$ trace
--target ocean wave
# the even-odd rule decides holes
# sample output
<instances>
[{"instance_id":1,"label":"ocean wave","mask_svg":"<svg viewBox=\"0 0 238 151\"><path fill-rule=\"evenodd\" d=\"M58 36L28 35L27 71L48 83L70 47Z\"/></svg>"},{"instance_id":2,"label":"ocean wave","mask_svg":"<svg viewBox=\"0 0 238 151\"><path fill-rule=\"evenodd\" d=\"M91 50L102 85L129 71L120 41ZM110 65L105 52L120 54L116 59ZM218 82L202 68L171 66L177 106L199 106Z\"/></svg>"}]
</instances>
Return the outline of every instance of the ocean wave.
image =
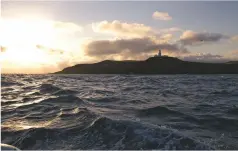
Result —
<instances>
[{"instance_id":1,"label":"ocean wave","mask_svg":"<svg viewBox=\"0 0 238 151\"><path fill-rule=\"evenodd\" d=\"M148 108L146 109L142 109L138 111L138 114L141 116L161 116L170 115L181 116L181 115L183 116L184 114L180 112L167 108L169 107L161 106L157 106L155 107Z\"/></svg>"},{"instance_id":2,"label":"ocean wave","mask_svg":"<svg viewBox=\"0 0 238 151\"><path fill-rule=\"evenodd\" d=\"M5 87L14 86L21 86L24 84L20 83L11 81L1 81L1 87Z\"/></svg>"},{"instance_id":3,"label":"ocean wave","mask_svg":"<svg viewBox=\"0 0 238 151\"><path fill-rule=\"evenodd\" d=\"M65 89L67 90L60 90L53 93L55 95L73 95L78 93L78 92L73 90L69 90Z\"/></svg>"},{"instance_id":4,"label":"ocean wave","mask_svg":"<svg viewBox=\"0 0 238 151\"><path fill-rule=\"evenodd\" d=\"M47 148L46 143L43 142L46 141L52 141L52 139L56 139L55 140L59 139L59 137L60 131L56 129L40 128L33 128L29 129L16 132L19 134L17 136L15 132L16 138L16 140L8 143L11 144L23 150L32 149L45 149ZM3 135L7 135L6 133Z\"/></svg>"},{"instance_id":5,"label":"ocean wave","mask_svg":"<svg viewBox=\"0 0 238 151\"><path fill-rule=\"evenodd\" d=\"M60 116L58 117L62 118L66 118L77 117L83 114L88 114L89 111L85 108L82 108L76 107L74 108L62 109L61 112Z\"/></svg>"},{"instance_id":6,"label":"ocean wave","mask_svg":"<svg viewBox=\"0 0 238 151\"><path fill-rule=\"evenodd\" d=\"M21 149L40 150L51 150L60 149L64 150L89 149L134 149L205 149L238 149L237 131L238 123L237 117L238 113L237 106L237 87L238 80L237 75L222 75L217 76L209 75L155 75L151 76L143 75L58 75L3 75L1 80L2 84L1 93L1 128L1 142L13 145Z\"/></svg>"},{"instance_id":7,"label":"ocean wave","mask_svg":"<svg viewBox=\"0 0 238 151\"><path fill-rule=\"evenodd\" d=\"M230 114L238 115L238 107L232 107L234 108L231 108L226 112Z\"/></svg>"},{"instance_id":8,"label":"ocean wave","mask_svg":"<svg viewBox=\"0 0 238 151\"><path fill-rule=\"evenodd\" d=\"M5 131L1 134L4 135L4 142L7 142L23 150L28 149L53 149L57 148L64 149L64 148L71 149L117 149L161 149L212 149L212 147L208 145L195 140L191 138L185 136L171 129L165 128L166 127L155 126L139 123L129 121L119 120L112 120L108 118L104 117L100 117L95 120L88 122L88 126L86 127L79 124L74 124L73 126L65 128L61 126L58 128L34 128L26 129L14 132L12 131ZM12 135L13 132L15 136L15 140L7 141L7 136ZM92 119L91 117L86 119ZM73 145L73 148L69 147Z\"/></svg>"},{"instance_id":9,"label":"ocean wave","mask_svg":"<svg viewBox=\"0 0 238 151\"><path fill-rule=\"evenodd\" d=\"M146 102L141 100L133 99L135 100L131 100L123 103L136 104L146 104Z\"/></svg>"},{"instance_id":10,"label":"ocean wave","mask_svg":"<svg viewBox=\"0 0 238 151\"><path fill-rule=\"evenodd\" d=\"M192 139L184 136L173 131L174 130L166 129L161 127L153 126L153 127L146 125L132 122L128 121L116 121L108 118L102 117L92 123L92 125L85 130L87 135L85 139L97 142L95 145L88 148L93 149L149 149L208 149L212 147L207 146ZM93 146L102 146L98 148ZM104 146L104 142L105 144L107 146ZM99 142L96 140L100 140Z\"/></svg>"},{"instance_id":11,"label":"ocean wave","mask_svg":"<svg viewBox=\"0 0 238 151\"><path fill-rule=\"evenodd\" d=\"M93 98L87 99L88 101L102 103L112 102L116 102L120 100L120 98L114 97L105 97L101 98Z\"/></svg>"},{"instance_id":12,"label":"ocean wave","mask_svg":"<svg viewBox=\"0 0 238 151\"><path fill-rule=\"evenodd\" d=\"M226 90L215 90L212 92L210 93L213 94L219 95L220 94L221 95L230 94L230 92Z\"/></svg>"},{"instance_id":13,"label":"ocean wave","mask_svg":"<svg viewBox=\"0 0 238 151\"><path fill-rule=\"evenodd\" d=\"M195 121L206 128L211 129L224 130L228 132L233 132L237 131L238 123L238 122L237 118L231 118L219 117L211 115L209 116L210 115L203 116L205 115L201 116Z\"/></svg>"},{"instance_id":14,"label":"ocean wave","mask_svg":"<svg viewBox=\"0 0 238 151\"><path fill-rule=\"evenodd\" d=\"M1 101L1 105L4 106L11 105L19 102L20 101L16 101L12 100L14 101Z\"/></svg>"},{"instance_id":15,"label":"ocean wave","mask_svg":"<svg viewBox=\"0 0 238 151\"><path fill-rule=\"evenodd\" d=\"M58 91L62 90L61 89L51 84L42 84L39 89L40 89L40 92L43 93L52 93Z\"/></svg>"},{"instance_id":16,"label":"ocean wave","mask_svg":"<svg viewBox=\"0 0 238 151\"><path fill-rule=\"evenodd\" d=\"M52 98L48 98L41 101L40 103L43 104L41 103L52 104L59 105L63 105L63 104L71 106L74 105L79 105L83 103L84 103L84 101L77 97L73 95L69 95L65 96L60 96Z\"/></svg>"}]
</instances>

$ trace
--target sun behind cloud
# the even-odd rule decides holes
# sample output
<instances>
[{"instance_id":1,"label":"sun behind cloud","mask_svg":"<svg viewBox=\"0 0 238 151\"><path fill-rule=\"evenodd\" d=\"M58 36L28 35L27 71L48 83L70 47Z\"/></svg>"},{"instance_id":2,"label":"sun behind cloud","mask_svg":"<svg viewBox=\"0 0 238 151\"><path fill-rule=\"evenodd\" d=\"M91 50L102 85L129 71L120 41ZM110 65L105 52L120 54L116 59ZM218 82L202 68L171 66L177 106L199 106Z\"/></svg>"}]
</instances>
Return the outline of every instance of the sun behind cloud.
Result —
<instances>
[{"instance_id":1,"label":"sun behind cloud","mask_svg":"<svg viewBox=\"0 0 238 151\"><path fill-rule=\"evenodd\" d=\"M12 68L11 66L15 66L13 71L17 71L15 68L19 68L23 70L29 68L42 68L41 64L52 66L52 64L61 63L60 60L65 61L64 59L67 58L67 55L63 58L58 56L59 54L63 54L67 49L71 49L66 45L68 44L64 39L72 40L71 36L77 32L81 32L84 28L73 23L48 20L36 19L20 19L15 18L11 19L1 19L1 49L1 59L2 71L4 72L6 68ZM40 49L35 46L44 46L50 49ZM66 49L61 49L64 45ZM67 44L62 43L64 40ZM40 71L42 69L37 69Z\"/></svg>"}]
</instances>

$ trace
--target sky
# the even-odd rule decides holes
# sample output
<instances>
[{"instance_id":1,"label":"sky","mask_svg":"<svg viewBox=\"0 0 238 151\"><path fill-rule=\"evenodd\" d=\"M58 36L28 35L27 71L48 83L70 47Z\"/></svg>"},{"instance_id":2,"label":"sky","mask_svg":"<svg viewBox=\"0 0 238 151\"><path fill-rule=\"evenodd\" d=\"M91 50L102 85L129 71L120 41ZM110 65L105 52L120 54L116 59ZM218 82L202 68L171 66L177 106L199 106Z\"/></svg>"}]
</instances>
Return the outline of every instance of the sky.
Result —
<instances>
[{"instance_id":1,"label":"sky","mask_svg":"<svg viewBox=\"0 0 238 151\"><path fill-rule=\"evenodd\" d=\"M66 67L81 63L89 63L96 62L107 59L120 60L143 60L156 54L160 48L163 54L179 58L183 60L205 62L224 62L232 60L238 60L238 2L221 2L217 1L209 2L204 1L196 2L163 2L159 1L147 2L140 1L136 2L131 1L125 2L119 1L115 2L101 1L95 2L72 1L1 1L1 34L0 38L1 52L1 73L50 73L61 70Z\"/></svg>"}]
</instances>

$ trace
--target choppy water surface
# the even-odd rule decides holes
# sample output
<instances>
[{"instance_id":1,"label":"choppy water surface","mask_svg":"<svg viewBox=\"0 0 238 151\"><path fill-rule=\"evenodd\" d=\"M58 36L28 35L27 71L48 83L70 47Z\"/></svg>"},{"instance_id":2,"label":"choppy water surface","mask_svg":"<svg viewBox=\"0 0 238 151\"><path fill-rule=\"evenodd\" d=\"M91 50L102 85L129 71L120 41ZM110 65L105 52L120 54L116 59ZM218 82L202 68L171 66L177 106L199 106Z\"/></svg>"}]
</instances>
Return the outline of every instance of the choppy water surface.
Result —
<instances>
[{"instance_id":1,"label":"choppy water surface","mask_svg":"<svg viewBox=\"0 0 238 151\"><path fill-rule=\"evenodd\" d=\"M1 80L1 118L2 142L13 145L22 149L238 149L238 75L159 75L151 76L119 75L2 75Z\"/></svg>"}]
</instances>

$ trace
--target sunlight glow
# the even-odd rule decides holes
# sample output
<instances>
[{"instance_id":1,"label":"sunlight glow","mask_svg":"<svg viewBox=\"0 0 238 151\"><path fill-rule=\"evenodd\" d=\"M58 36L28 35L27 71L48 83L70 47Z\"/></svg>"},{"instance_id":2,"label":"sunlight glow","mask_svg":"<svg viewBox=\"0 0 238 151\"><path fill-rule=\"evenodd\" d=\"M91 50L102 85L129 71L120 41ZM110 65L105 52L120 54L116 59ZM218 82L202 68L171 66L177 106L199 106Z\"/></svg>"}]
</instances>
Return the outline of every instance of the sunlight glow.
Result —
<instances>
[{"instance_id":1,"label":"sunlight glow","mask_svg":"<svg viewBox=\"0 0 238 151\"><path fill-rule=\"evenodd\" d=\"M54 25L52 21L42 20L30 20L8 19L5 19L1 20L1 41L2 45L13 46L20 45L25 45L48 44L51 42L56 34L54 29Z\"/></svg>"},{"instance_id":2,"label":"sunlight glow","mask_svg":"<svg viewBox=\"0 0 238 151\"><path fill-rule=\"evenodd\" d=\"M35 19L29 18L20 18L8 19L2 18L0 21L0 30L1 34L0 41L0 45L2 49L0 58L1 63L1 67L5 68L10 69L17 71L16 68L38 68L42 65L46 65L51 66L62 59L63 53L66 59L68 54L64 53L70 49L69 44L65 39L73 41L71 36L78 32L82 31L81 27L73 23L48 20L44 19ZM16 67L13 69L12 66Z\"/></svg>"}]
</instances>

